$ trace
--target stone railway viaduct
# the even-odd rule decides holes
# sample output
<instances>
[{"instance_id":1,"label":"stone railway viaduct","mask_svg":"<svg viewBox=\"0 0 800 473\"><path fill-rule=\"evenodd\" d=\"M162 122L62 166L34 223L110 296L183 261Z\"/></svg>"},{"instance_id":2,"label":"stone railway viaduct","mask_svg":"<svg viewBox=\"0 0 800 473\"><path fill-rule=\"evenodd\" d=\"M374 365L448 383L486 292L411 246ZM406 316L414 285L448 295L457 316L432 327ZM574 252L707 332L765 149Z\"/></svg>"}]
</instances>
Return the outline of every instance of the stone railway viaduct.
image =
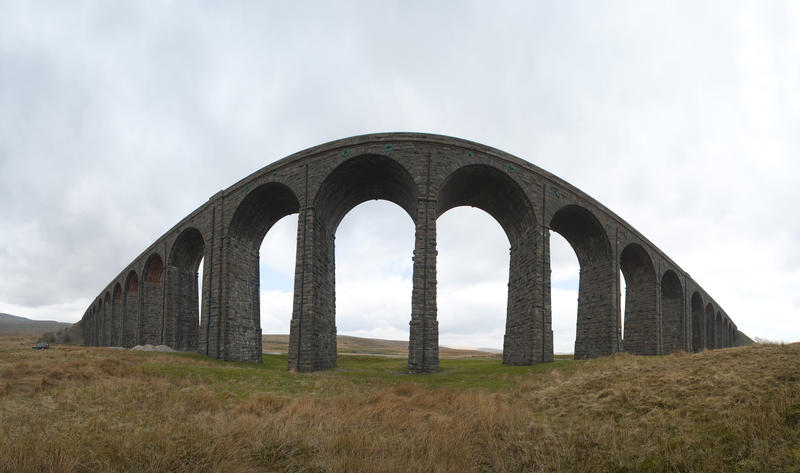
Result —
<instances>
[{"instance_id":1,"label":"stone railway viaduct","mask_svg":"<svg viewBox=\"0 0 800 473\"><path fill-rule=\"evenodd\" d=\"M88 345L130 347L137 344L165 344L178 350L196 351L216 359L261 362L261 340L259 288L259 246L272 225L286 215L298 214L296 265L288 363L291 370L310 371L336 366L334 238L338 224L353 207L367 200L384 199L401 206L415 223L412 302L410 318L408 369L413 373L438 371L436 219L455 206L474 206L487 212L501 225L511 245L503 363L521 365L553 361L553 334L551 326L549 231L559 232L572 245L580 265L575 357L581 359L604 356L623 351L644 355L664 354L680 350L692 351L733 346L738 329L718 303L669 257L613 212L565 181L521 159L480 144L444 136L410 133L387 133L343 139L302 151L265 167L215 195L162 236L117 275L86 310L82 320L83 337ZM626 281L623 348L620 306L620 269ZM203 260L202 301L198 301L198 268Z\"/></svg>"}]
</instances>

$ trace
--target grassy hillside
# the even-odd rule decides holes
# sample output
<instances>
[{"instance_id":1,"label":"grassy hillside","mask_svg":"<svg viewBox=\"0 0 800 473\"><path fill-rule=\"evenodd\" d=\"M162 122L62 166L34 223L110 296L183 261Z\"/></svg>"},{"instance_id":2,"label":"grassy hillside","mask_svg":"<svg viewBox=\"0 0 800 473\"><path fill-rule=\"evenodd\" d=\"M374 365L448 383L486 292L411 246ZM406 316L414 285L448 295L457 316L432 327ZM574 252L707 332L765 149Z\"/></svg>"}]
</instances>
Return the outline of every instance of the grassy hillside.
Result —
<instances>
[{"instance_id":1,"label":"grassy hillside","mask_svg":"<svg viewBox=\"0 0 800 473\"><path fill-rule=\"evenodd\" d=\"M60 345L42 353L0 340L0 471L233 471L398 472L402 471L583 472L608 471L797 471L800 466L800 344L745 347L660 357L617 356L587 361L562 360L530 367L503 367L496 358L442 359L442 373L430 375L404 375L405 358L340 355L339 368L311 374L288 374L285 355L266 355L262 365L220 362L195 355L130 351Z\"/></svg>"},{"instance_id":2,"label":"grassy hillside","mask_svg":"<svg viewBox=\"0 0 800 473\"><path fill-rule=\"evenodd\" d=\"M341 335L337 335L337 352L341 354L356 354L401 357L408 358L408 341L373 339ZM262 339L262 350L266 353L287 354L289 336L284 334L263 334ZM461 358L493 356L500 359L501 355L491 354L484 351L451 348L440 346L440 358Z\"/></svg>"},{"instance_id":3,"label":"grassy hillside","mask_svg":"<svg viewBox=\"0 0 800 473\"><path fill-rule=\"evenodd\" d=\"M38 321L3 313L0 313L0 334L23 334L27 335L32 334L40 335L46 332L57 332L60 330L71 326L73 324L53 321Z\"/></svg>"}]
</instances>

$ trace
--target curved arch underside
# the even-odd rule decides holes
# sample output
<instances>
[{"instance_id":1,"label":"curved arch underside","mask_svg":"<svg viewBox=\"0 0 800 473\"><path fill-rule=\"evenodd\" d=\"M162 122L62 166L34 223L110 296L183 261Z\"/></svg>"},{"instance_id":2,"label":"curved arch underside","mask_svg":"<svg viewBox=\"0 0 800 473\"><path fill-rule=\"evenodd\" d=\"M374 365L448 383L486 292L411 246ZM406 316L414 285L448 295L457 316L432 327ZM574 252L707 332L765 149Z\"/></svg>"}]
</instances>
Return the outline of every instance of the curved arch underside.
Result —
<instances>
[{"instance_id":1,"label":"curved arch underside","mask_svg":"<svg viewBox=\"0 0 800 473\"><path fill-rule=\"evenodd\" d=\"M661 282L661 290L662 338L663 348L662 353L666 354L671 353L685 349L685 324L684 309L685 305L684 300L683 289L677 275L674 271L670 270L664 273Z\"/></svg>"},{"instance_id":2,"label":"curved arch underside","mask_svg":"<svg viewBox=\"0 0 800 473\"><path fill-rule=\"evenodd\" d=\"M412 305L409 323L409 372L437 372L439 365L436 295L436 221L439 216L456 206L473 206L488 212L502 227L510 243L509 281L503 359L506 364L529 364L553 360L549 240L550 230L560 233L571 244L580 264L575 350L578 359L609 355L622 350L619 278L621 270L627 282L624 349L636 354L656 354L730 346L736 339L735 325L702 289L660 251L616 215L568 183L520 159L476 143L434 135L395 133L348 138L313 148L272 164L216 195L162 237L109 284L84 314L82 328L88 345L167 344L176 349L201 352L218 359L261 362L259 247L265 235L276 222L287 215L298 214L295 280L288 362L291 370L308 371L336 366L335 279L335 234L341 220L354 206L371 199L389 200L404 209L415 224ZM196 279L203 261L203 282Z\"/></svg>"},{"instance_id":3,"label":"curved arch underside","mask_svg":"<svg viewBox=\"0 0 800 473\"><path fill-rule=\"evenodd\" d=\"M640 355L659 355L659 328L657 307L657 286L655 269L650 257L642 246L637 244L629 244L622 252L620 256L620 266L626 282L626 290L625 299L626 303L625 316L624 344L625 350L629 353Z\"/></svg>"},{"instance_id":4,"label":"curved arch underside","mask_svg":"<svg viewBox=\"0 0 800 473\"><path fill-rule=\"evenodd\" d=\"M161 345L163 340L163 311L164 301L163 278L164 266L162 258L159 254L154 253L149 258L144 269L145 278L142 285L140 313L138 331L138 344L144 344Z\"/></svg>"},{"instance_id":5,"label":"curved arch underside","mask_svg":"<svg viewBox=\"0 0 800 473\"><path fill-rule=\"evenodd\" d=\"M445 178L436 203L436 218L450 209L460 206L472 206L485 211L501 225L510 243L509 275L506 326L504 339L503 360L505 364L524 365L552 358L552 336L548 335L544 325L543 300L541 292L529 290L531 286L542 286L541 258L541 238L536 216L531 203L520 186L508 175L491 166L481 165L468 165L457 170ZM435 259L436 254L429 254L428 259ZM435 242L431 241L426 246L434 246Z\"/></svg>"},{"instance_id":6,"label":"curved arch underside","mask_svg":"<svg viewBox=\"0 0 800 473\"><path fill-rule=\"evenodd\" d=\"M692 328L692 343L693 351L698 352L705 348L705 326L703 316L703 302L702 297L699 293L695 291L692 296L691 300Z\"/></svg>"},{"instance_id":7,"label":"curved arch underside","mask_svg":"<svg viewBox=\"0 0 800 473\"><path fill-rule=\"evenodd\" d=\"M226 292L233 295L223 309L224 313L222 319L212 320L206 316L206 322L202 351L210 356L214 354L221 359L261 362L260 292L259 255L261 242L271 227L281 218L298 212L300 206L297 196L288 186L277 182L264 183L246 194L234 212L229 228L225 254L226 270L237 277L226 278L225 287ZM225 336L236 343L229 343L211 348L212 337L215 333L218 339Z\"/></svg>"},{"instance_id":8,"label":"curved arch underside","mask_svg":"<svg viewBox=\"0 0 800 473\"><path fill-rule=\"evenodd\" d=\"M170 263L166 270L166 292L163 337L163 343L178 350L190 350L194 351L198 349L199 322L198 309L198 271L199 265L204 256L205 244L202 234L195 228L187 228L177 238L170 253Z\"/></svg>"},{"instance_id":9,"label":"curved arch underside","mask_svg":"<svg viewBox=\"0 0 800 473\"><path fill-rule=\"evenodd\" d=\"M137 273L131 269L126 278L123 304L124 308L123 329L122 347L130 348L137 344L136 343L137 330L139 318L139 281Z\"/></svg>"},{"instance_id":10,"label":"curved arch underside","mask_svg":"<svg viewBox=\"0 0 800 473\"><path fill-rule=\"evenodd\" d=\"M551 219L550 228L563 236L571 245L577 256L580 266L577 321L575 349L575 359L582 359L608 355L620 351L621 343L619 330L620 320L617 292L617 279L614 258L611 245L605 229L593 214L585 208L577 205L567 205L558 210Z\"/></svg>"}]
</instances>

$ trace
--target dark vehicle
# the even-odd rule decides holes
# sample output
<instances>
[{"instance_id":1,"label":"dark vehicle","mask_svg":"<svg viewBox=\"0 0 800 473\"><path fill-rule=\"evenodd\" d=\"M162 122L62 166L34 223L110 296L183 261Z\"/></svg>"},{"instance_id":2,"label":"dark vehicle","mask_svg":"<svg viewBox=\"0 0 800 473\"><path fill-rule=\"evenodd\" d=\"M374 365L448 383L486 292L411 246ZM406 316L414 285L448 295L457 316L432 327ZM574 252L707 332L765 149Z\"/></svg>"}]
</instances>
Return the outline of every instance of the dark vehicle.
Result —
<instances>
[{"instance_id":1,"label":"dark vehicle","mask_svg":"<svg viewBox=\"0 0 800 473\"><path fill-rule=\"evenodd\" d=\"M36 344L31 348L41 350L49 349L49 343L45 342L41 342Z\"/></svg>"}]
</instances>

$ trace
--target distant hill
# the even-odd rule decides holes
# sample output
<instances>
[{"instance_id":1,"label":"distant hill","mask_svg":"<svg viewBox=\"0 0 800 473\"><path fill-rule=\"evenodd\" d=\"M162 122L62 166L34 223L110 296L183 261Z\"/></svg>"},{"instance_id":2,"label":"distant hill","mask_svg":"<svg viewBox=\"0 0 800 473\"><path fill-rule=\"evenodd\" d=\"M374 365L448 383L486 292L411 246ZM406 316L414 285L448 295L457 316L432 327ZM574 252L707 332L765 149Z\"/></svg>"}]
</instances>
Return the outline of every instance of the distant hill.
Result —
<instances>
[{"instance_id":1,"label":"distant hill","mask_svg":"<svg viewBox=\"0 0 800 473\"><path fill-rule=\"evenodd\" d=\"M395 357L408 357L408 341L373 339L342 335L337 335L337 353L344 354L377 355ZM487 357L497 356L497 351L488 351L491 349L463 349L440 346L439 353L442 358ZM266 353L287 353L289 336L285 334L263 334L262 339L262 351Z\"/></svg>"},{"instance_id":2,"label":"distant hill","mask_svg":"<svg viewBox=\"0 0 800 473\"><path fill-rule=\"evenodd\" d=\"M40 335L46 332L57 332L62 329L72 326L74 324L52 321L43 321L33 320L22 317L4 313L0 313L0 334L15 334Z\"/></svg>"}]
</instances>

